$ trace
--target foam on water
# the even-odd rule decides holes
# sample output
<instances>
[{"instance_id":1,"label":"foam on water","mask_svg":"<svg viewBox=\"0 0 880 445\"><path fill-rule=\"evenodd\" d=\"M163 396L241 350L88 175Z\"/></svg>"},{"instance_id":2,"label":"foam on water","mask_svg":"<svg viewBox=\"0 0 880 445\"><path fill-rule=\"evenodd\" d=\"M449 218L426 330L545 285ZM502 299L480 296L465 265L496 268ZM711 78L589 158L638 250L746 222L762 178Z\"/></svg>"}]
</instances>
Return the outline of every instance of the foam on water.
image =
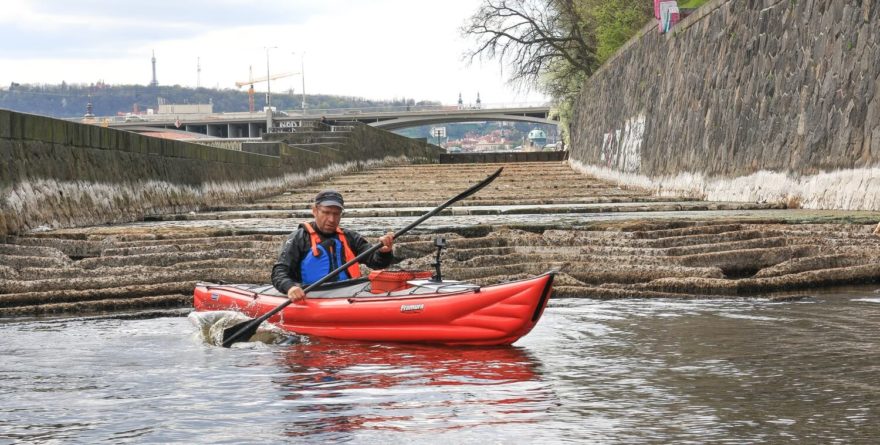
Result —
<instances>
[{"instance_id":1,"label":"foam on water","mask_svg":"<svg viewBox=\"0 0 880 445\"><path fill-rule=\"evenodd\" d=\"M252 319L239 312L229 311L195 312L189 313L188 318L193 325L198 328L197 334L204 343L216 346L222 345L224 331L229 328ZM297 337L286 332L271 323L263 323L252 337L245 342L236 343L232 346L248 345L254 347L254 343L261 344L290 344L297 341Z\"/></svg>"},{"instance_id":2,"label":"foam on water","mask_svg":"<svg viewBox=\"0 0 880 445\"><path fill-rule=\"evenodd\" d=\"M853 299L852 301L860 302L879 303L880 303L880 297L872 298L874 297L871 297L867 298L861 298Z\"/></svg>"}]
</instances>

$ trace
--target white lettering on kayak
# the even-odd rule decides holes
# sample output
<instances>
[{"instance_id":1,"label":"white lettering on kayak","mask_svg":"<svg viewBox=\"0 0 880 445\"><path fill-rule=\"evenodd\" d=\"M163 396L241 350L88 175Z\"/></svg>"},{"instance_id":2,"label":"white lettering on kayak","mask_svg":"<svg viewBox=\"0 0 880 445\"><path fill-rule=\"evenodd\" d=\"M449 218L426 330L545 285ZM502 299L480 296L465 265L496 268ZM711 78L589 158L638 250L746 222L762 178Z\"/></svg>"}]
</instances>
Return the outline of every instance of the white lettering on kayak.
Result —
<instances>
[{"instance_id":1,"label":"white lettering on kayak","mask_svg":"<svg viewBox=\"0 0 880 445\"><path fill-rule=\"evenodd\" d=\"M400 310L402 312L418 312L423 310L424 308L424 304L410 304L406 305L401 305Z\"/></svg>"}]
</instances>

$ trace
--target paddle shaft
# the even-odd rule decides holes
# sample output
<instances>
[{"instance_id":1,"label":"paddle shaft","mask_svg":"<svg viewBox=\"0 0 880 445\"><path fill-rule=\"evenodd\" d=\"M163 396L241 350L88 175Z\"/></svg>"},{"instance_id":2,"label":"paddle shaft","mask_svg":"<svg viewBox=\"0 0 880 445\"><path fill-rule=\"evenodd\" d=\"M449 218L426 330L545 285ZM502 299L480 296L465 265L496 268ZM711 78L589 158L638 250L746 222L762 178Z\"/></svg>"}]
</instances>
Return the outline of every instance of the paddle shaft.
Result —
<instances>
[{"instance_id":1,"label":"paddle shaft","mask_svg":"<svg viewBox=\"0 0 880 445\"><path fill-rule=\"evenodd\" d=\"M393 240L406 233L426 220L440 212L450 205L475 193L486 186L501 174L503 167L502 167L478 184L473 186L423 215L405 227L393 233ZM222 346L228 347L236 341L239 337L243 337L245 333L254 332L259 325L292 303L293 300L288 299L265 314L251 321L232 327L243 326L231 335L224 338ZM382 243L377 243L347 262L303 289L304 294L332 279L352 265L369 256L382 247Z\"/></svg>"}]
</instances>

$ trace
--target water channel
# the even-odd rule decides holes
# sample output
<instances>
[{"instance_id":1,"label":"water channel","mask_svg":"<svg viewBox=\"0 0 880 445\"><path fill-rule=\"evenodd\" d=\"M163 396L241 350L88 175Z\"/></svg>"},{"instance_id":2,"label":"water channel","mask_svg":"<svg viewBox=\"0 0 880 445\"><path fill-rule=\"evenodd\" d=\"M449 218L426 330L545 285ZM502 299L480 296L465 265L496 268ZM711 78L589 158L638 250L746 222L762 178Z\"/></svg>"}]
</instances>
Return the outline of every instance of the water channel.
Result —
<instances>
[{"instance_id":1,"label":"water channel","mask_svg":"<svg viewBox=\"0 0 880 445\"><path fill-rule=\"evenodd\" d=\"M226 350L203 343L194 324L179 311L123 316L0 321L0 443L674 443L878 443L880 432L880 291L875 285L810 292L811 297L797 302L774 303L762 298L711 301L600 301L581 299L553 299L537 328L510 348L453 348L308 341L286 347L253 343Z\"/></svg>"}]
</instances>

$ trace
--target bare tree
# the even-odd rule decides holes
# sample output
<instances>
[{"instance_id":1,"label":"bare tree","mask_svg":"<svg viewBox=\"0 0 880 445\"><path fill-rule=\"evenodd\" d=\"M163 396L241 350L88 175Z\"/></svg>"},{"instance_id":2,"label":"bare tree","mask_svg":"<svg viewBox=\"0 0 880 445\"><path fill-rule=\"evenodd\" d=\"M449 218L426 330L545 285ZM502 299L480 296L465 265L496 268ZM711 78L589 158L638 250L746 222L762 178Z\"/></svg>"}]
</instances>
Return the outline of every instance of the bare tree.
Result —
<instances>
[{"instance_id":1,"label":"bare tree","mask_svg":"<svg viewBox=\"0 0 880 445\"><path fill-rule=\"evenodd\" d=\"M480 7L461 29L463 35L476 39L476 47L468 55L471 61L476 58L497 59L512 68L508 79L515 85L528 89L540 86L541 76L551 72L563 71L568 73L575 72L588 76L598 65L595 49L595 38L591 35L588 15L584 13L587 0L484 0ZM553 89L554 85L544 85L545 88Z\"/></svg>"}]
</instances>

